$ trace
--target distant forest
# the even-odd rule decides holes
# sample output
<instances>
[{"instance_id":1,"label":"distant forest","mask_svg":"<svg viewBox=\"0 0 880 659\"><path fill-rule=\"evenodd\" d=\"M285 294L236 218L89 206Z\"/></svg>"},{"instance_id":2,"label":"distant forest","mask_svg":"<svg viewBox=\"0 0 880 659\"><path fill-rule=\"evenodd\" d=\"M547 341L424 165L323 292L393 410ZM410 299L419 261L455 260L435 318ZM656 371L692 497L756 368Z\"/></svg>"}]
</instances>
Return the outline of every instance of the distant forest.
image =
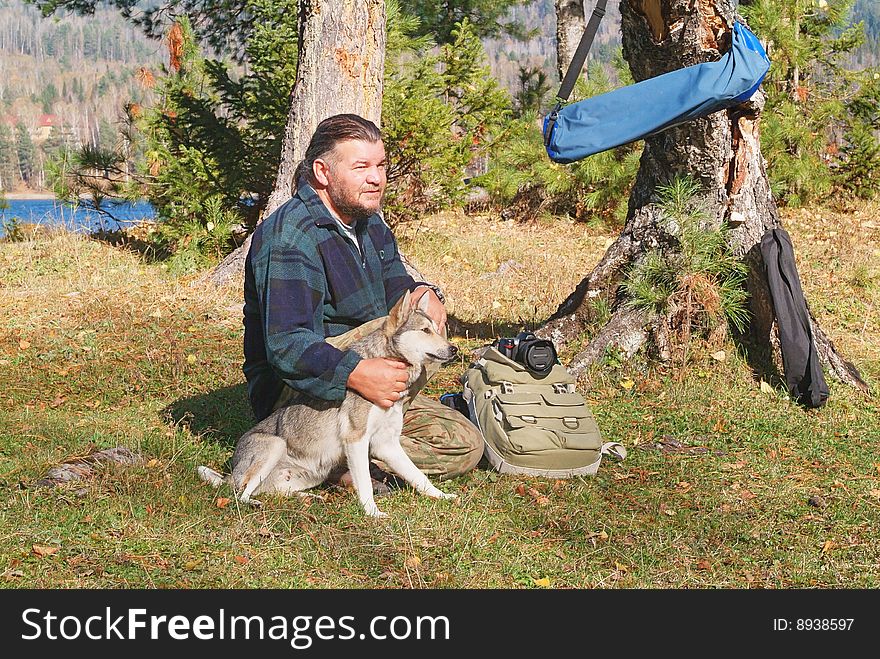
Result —
<instances>
[{"instance_id":1,"label":"distant forest","mask_svg":"<svg viewBox=\"0 0 880 659\"><path fill-rule=\"evenodd\" d=\"M115 9L100 9L91 17L70 16L43 18L37 9L18 0L0 0L0 187L8 191L23 189L40 190L47 187L46 167L60 149L88 144L110 146L120 138L119 126L125 104L149 102L149 91L138 81L137 70L159 66L164 56L164 46L142 35L139 29L123 19Z\"/></svg>"},{"instance_id":2,"label":"distant forest","mask_svg":"<svg viewBox=\"0 0 880 659\"><path fill-rule=\"evenodd\" d=\"M110 146L120 138L120 124L125 103L150 103L150 89L140 82L159 69L167 57L163 43L146 37L114 9L99 9L94 16L62 15L44 19L36 8L19 0L0 0L0 190L41 189L47 186L46 165L60 148L83 145ZM508 37L485 41L488 59L494 75L512 92L516 92L520 67L540 68L555 82L555 17L553 0L536 0L514 10L511 17L533 31L533 37L520 41ZM857 0L853 18L865 21L870 41L853 56L853 66L860 68L880 62L880 0ZM591 56L601 61L609 61L620 45L618 2L611 1ZM587 14L592 10L593 0L585 0Z\"/></svg>"}]
</instances>

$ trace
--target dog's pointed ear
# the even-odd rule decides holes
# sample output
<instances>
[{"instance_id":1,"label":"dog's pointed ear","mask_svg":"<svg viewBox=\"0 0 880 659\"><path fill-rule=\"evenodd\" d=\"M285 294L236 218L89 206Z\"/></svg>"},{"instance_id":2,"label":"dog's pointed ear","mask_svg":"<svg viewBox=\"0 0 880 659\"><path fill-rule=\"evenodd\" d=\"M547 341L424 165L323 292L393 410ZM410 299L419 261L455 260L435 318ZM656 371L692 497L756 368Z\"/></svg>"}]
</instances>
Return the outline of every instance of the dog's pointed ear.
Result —
<instances>
[{"instance_id":1,"label":"dog's pointed ear","mask_svg":"<svg viewBox=\"0 0 880 659\"><path fill-rule=\"evenodd\" d=\"M429 297L429 291L425 291L419 300L417 307L422 312L427 314L429 303L430 302Z\"/></svg>"},{"instance_id":2,"label":"dog's pointed ear","mask_svg":"<svg viewBox=\"0 0 880 659\"><path fill-rule=\"evenodd\" d=\"M390 311L388 319L385 324L385 328L386 334L390 336L406 322L411 312L411 295L410 291L406 291L404 295L398 301Z\"/></svg>"}]
</instances>

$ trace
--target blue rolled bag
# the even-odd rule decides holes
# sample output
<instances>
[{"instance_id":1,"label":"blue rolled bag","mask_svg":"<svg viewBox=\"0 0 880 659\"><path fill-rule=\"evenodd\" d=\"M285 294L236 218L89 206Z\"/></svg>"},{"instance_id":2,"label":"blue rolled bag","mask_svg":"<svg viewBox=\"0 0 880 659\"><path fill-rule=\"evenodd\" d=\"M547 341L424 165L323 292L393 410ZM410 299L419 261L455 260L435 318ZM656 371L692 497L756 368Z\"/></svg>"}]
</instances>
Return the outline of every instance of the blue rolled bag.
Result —
<instances>
[{"instance_id":1,"label":"blue rolled bag","mask_svg":"<svg viewBox=\"0 0 880 659\"><path fill-rule=\"evenodd\" d=\"M550 159L559 163L571 163L603 151L644 138L680 124L747 101L757 90L769 69L770 61L756 36L738 21L734 23L731 49L718 61L703 63L680 69L562 107L558 106L545 118L544 127L545 146Z\"/></svg>"}]
</instances>

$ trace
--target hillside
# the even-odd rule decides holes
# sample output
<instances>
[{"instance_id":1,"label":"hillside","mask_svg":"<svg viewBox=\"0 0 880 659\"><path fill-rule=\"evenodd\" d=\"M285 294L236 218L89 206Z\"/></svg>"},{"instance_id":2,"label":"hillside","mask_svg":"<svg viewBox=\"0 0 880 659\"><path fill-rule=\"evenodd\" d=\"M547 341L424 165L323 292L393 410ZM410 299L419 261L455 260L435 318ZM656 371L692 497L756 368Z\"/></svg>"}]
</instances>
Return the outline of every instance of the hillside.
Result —
<instances>
[{"instance_id":1,"label":"hillside","mask_svg":"<svg viewBox=\"0 0 880 659\"><path fill-rule=\"evenodd\" d=\"M37 9L18 0L0 0L0 185L7 190L24 188L39 189L45 185L45 164L53 153L66 144L99 144L110 147L118 140L124 105L129 102L143 103L149 100L149 91L137 79L137 71L143 67L155 69L163 59L163 45L146 38L114 10L100 8L92 18L73 15L43 18ZM10 151L13 147L29 163L10 162ZM33 144L22 144L24 132L30 134Z\"/></svg>"}]
</instances>

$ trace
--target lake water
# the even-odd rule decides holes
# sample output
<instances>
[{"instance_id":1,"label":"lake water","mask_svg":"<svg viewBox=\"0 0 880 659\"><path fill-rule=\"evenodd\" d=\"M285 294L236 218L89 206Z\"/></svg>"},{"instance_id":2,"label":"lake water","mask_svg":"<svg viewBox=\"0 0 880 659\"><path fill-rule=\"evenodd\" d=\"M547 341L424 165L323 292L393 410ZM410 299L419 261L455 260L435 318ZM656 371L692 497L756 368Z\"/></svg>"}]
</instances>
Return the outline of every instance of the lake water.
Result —
<instances>
[{"instance_id":1,"label":"lake water","mask_svg":"<svg viewBox=\"0 0 880 659\"><path fill-rule=\"evenodd\" d=\"M51 199L30 200L6 199L6 209L0 209L0 236L4 235L4 222L16 218L23 223L34 224L59 225L75 231L90 232L101 229L114 230L135 224L145 219L154 219L156 210L149 203L144 201L133 203L128 202L118 203L105 202L105 207L112 217L80 206L76 207Z\"/></svg>"}]
</instances>

